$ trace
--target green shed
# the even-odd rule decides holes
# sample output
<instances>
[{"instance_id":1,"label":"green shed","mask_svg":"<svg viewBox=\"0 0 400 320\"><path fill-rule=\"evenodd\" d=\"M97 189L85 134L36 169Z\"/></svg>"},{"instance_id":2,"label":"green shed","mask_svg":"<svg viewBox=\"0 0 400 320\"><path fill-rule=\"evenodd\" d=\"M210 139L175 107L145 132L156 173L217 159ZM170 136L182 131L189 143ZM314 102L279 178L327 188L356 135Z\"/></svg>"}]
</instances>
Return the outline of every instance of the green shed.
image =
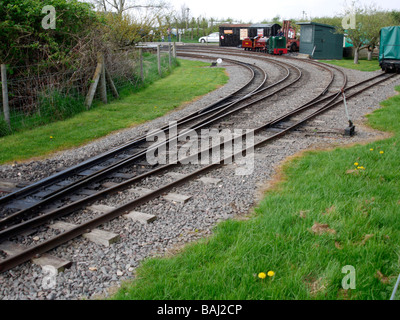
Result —
<instances>
[{"instance_id":1,"label":"green shed","mask_svg":"<svg viewBox=\"0 0 400 320\"><path fill-rule=\"evenodd\" d=\"M323 24L312 22L305 22L301 23L298 23L301 27L300 45L299 52L310 55L314 59L343 59L343 48L344 38L343 34L339 34L335 33L335 27L330 25Z\"/></svg>"}]
</instances>

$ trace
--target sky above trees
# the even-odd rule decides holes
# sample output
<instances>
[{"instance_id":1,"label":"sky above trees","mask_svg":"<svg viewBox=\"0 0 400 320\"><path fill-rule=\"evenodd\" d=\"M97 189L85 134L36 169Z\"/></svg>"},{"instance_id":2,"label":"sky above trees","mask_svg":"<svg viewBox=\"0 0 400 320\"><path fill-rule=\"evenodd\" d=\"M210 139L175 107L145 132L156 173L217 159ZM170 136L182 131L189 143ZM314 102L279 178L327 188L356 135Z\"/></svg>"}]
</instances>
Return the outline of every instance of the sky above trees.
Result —
<instances>
[{"instance_id":1,"label":"sky above trees","mask_svg":"<svg viewBox=\"0 0 400 320\"><path fill-rule=\"evenodd\" d=\"M314 17L342 15L345 7L351 6L352 1L338 0L304 0L300 1L296 0L274 1L257 0L252 2L225 0L204 0L200 1L196 0L167 0L178 10L183 4L190 9L190 16L204 16L218 18L232 18L238 21L250 21L256 23L265 20L271 20L278 15L282 18L286 19L297 18L297 19ZM365 0L359 0L357 5L368 5L375 2L375 4L384 10L393 10L400 11L400 1L396 0L381 0L377 1Z\"/></svg>"}]
</instances>

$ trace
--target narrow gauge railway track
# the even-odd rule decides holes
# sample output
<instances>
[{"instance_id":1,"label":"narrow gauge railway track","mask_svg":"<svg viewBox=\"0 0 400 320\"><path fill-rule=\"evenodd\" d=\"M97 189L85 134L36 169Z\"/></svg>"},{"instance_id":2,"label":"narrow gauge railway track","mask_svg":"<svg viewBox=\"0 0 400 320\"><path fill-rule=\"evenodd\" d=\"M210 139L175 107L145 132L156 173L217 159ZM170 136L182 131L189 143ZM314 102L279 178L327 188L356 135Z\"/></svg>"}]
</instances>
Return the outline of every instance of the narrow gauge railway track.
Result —
<instances>
[{"instance_id":1,"label":"narrow gauge railway track","mask_svg":"<svg viewBox=\"0 0 400 320\"><path fill-rule=\"evenodd\" d=\"M36 184L41 189L37 190L33 186L22 191L30 195L40 194L42 200L26 208L7 215L0 220L0 240L6 240L11 234L15 235L16 230L23 224L30 222L30 218L38 218L38 216L46 216L46 213L53 211L60 206L60 202L55 202L88 185L107 178L106 174L112 173L124 166L131 165L133 161L144 157L146 153L144 150L134 155L116 162L107 167L87 175L75 182L69 183L63 188L59 188L53 192L49 185L50 182L46 179ZM193 128L197 130L205 126L213 124L218 120L249 106L254 103L261 100L260 96L254 101L238 107L231 108L241 102L248 100L252 95L249 93L228 104L224 98L223 104L217 108L211 109L207 107L201 110L206 112L198 112L192 117L186 117L180 122L181 127L193 118L198 119L198 115L207 116L194 126L184 127L187 130ZM289 68L283 64L278 62L279 65L286 70L285 76L279 81L273 84L263 87L267 76L262 76L263 81L250 91L259 94L272 88L289 78L290 74ZM98 196L104 196L103 190L99 191L95 191L86 189L84 195L88 201ZM77 201L65 201L64 206L70 208L71 206L76 208L78 202L81 206L87 200L81 199ZM20 192L4 198L11 199L15 198L19 195L18 201L22 202ZM292 84L301 77L301 71L297 69L298 74L294 80L290 81L288 85ZM123 178L130 180L133 177L122 173ZM54 181L59 181L61 175L57 175ZM267 94L262 99L271 96L273 94ZM69 169L69 172L75 173L76 170ZM94 164L98 164L98 158L96 158ZM277 90L282 91L284 87ZM163 130L168 129L164 126ZM84 169L87 169L86 163ZM139 173L138 176L144 176ZM262 75L262 71L258 72ZM97 188L96 184L93 188ZM274 91L274 94L278 91Z\"/></svg>"},{"instance_id":2,"label":"narrow gauge railway track","mask_svg":"<svg viewBox=\"0 0 400 320\"><path fill-rule=\"evenodd\" d=\"M222 157L220 161L207 165L188 173L183 177L176 180L131 201L118 208L113 209L60 234L41 243L30 247L18 254L8 257L0 262L0 271L6 271L13 267L62 244L82 234L130 211L142 204L161 196L164 193L181 185L194 178L208 171L223 165L225 159ZM254 129L256 136L256 141L254 148L263 146L269 142L280 137L318 115L343 102L339 92L319 99L313 99L285 115L268 122ZM350 99L355 96L368 89L391 78L396 75L387 76L384 73L351 86L347 88L347 98ZM118 191L129 185L145 183L140 177L136 177L122 184L108 189L107 193ZM169 164L156 169L152 174L158 174L179 166L179 164ZM64 214L69 210L75 210L76 208L62 208L57 212L53 212L51 219ZM277 128L279 124L285 124L288 126L280 126L280 130L271 132L270 128ZM240 153L245 154L253 149L247 146ZM38 220L49 221L44 217L37 217ZM190 158L200 157L198 153L189 157ZM302 119L294 121L293 116Z\"/></svg>"},{"instance_id":3,"label":"narrow gauge railway track","mask_svg":"<svg viewBox=\"0 0 400 320\"><path fill-rule=\"evenodd\" d=\"M86 169L103 161L108 158L113 156L118 153L129 149L145 141L145 135L128 142L121 146L95 157L93 157L77 165L27 186L0 198L0 202L4 207L9 201L25 195L29 195L37 191L38 188L47 186L72 174ZM256 82L256 77L262 73L262 71L256 72L252 65L236 62L240 65L246 68L251 74L250 80L240 88L231 94L202 109L177 120L178 125L188 122L206 113L209 113L216 109L220 109L224 107L257 89L259 87L266 81L268 75L264 74L262 77L263 80L254 87L253 83ZM159 129L164 130L169 126L165 126ZM234 61L229 61L232 63L237 63Z\"/></svg>"},{"instance_id":4,"label":"narrow gauge railway track","mask_svg":"<svg viewBox=\"0 0 400 320\"><path fill-rule=\"evenodd\" d=\"M277 61L281 60L292 61L297 59L286 56L272 56L264 53L244 51L236 49L230 48L223 48L215 47L204 50L204 47L200 46L192 45L193 46L188 46L178 47L178 55L184 55L188 52L192 52L198 54L202 53L215 55L216 54L227 55L235 57L245 57L271 61L272 60ZM332 65L327 65L313 60L303 59L302 58L301 62L312 65L316 66L330 73L332 78L334 77L332 70L334 70L340 74L343 79L342 87L345 88L347 81L347 77L344 72L340 69ZM327 91L323 92L324 95Z\"/></svg>"},{"instance_id":5,"label":"narrow gauge railway track","mask_svg":"<svg viewBox=\"0 0 400 320\"><path fill-rule=\"evenodd\" d=\"M213 48L210 50L205 51L202 47L196 46L187 46L179 48L178 54L183 56L187 55L186 49L192 52L208 54L222 54L220 55L228 54L235 57L250 57L254 59L273 61L280 60L292 61L295 60L294 58L285 56L274 56L274 59L264 53L256 52L246 52L240 51L236 49L217 48ZM332 65L326 65L322 63L312 60L302 59L301 62L315 66L326 71L330 74L330 80L329 84L324 87L321 93L309 102L316 101L320 97L326 94L329 90L330 86L332 86L335 78L334 70L339 74L342 79L342 83L340 85L340 90L336 91L339 92L345 89L348 83L348 79L344 71Z\"/></svg>"},{"instance_id":6,"label":"narrow gauge railway track","mask_svg":"<svg viewBox=\"0 0 400 320\"><path fill-rule=\"evenodd\" d=\"M146 136L141 136L131 141L100 155L89 159L81 163L23 188L0 198L0 203L3 209L0 209L0 225L7 221L7 217L15 214L20 215L19 212L27 209L23 204L19 211L9 214L11 210L6 208L12 208L15 202L22 203L24 198L29 196L39 199L47 199L68 189L89 180L91 176L105 172L109 168L99 168L98 165L107 161L111 162L114 167L126 163L129 157L123 155L130 154L137 156L147 147L143 147L146 142ZM221 113L243 100L263 86L267 79L267 74L258 67L240 62L229 60L230 63L234 63L244 67L250 72L251 76L249 81L245 85L228 96L221 99L200 110L186 116L176 121L179 130L183 126L190 127L191 122L204 118L208 118L217 113ZM159 129L167 132L169 127L166 125ZM95 171L91 174L86 174L89 170ZM37 202L32 198L33 202ZM117 158L120 154L120 159Z\"/></svg>"}]
</instances>

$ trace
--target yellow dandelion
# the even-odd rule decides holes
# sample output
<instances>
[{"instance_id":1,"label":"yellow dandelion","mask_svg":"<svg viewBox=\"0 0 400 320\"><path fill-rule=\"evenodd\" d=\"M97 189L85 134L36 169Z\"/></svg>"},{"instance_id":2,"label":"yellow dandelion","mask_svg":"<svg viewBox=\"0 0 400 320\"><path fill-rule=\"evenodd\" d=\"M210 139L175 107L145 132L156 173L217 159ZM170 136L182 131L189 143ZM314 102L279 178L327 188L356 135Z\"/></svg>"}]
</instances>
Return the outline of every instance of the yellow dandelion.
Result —
<instances>
[{"instance_id":1,"label":"yellow dandelion","mask_svg":"<svg viewBox=\"0 0 400 320\"><path fill-rule=\"evenodd\" d=\"M360 164L357 162L355 162L354 165L357 166Z\"/></svg>"},{"instance_id":2,"label":"yellow dandelion","mask_svg":"<svg viewBox=\"0 0 400 320\"><path fill-rule=\"evenodd\" d=\"M50 139L53 139L53 136L50 136Z\"/></svg>"},{"instance_id":3,"label":"yellow dandelion","mask_svg":"<svg viewBox=\"0 0 400 320\"><path fill-rule=\"evenodd\" d=\"M258 277L261 279L265 279L266 277L266 273L264 272L262 272L258 274Z\"/></svg>"},{"instance_id":4,"label":"yellow dandelion","mask_svg":"<svg viewBox=\"0 0 400 320\"><path fill-rule=\"evenodd\" d=\"M370 147L370 151L373 151L375 149L371 148Z\"/></svg>"},{"instance_id":5,"label":"yellow dandelion","mask_svg":"<svg viewBox=\"0 0 400 320\"><path fill-rule=\"evenodd\" d=\"M275 274L275 272L271 270L272 271L268 271L268 273L267 273L269 277L273 277Z\"/></svg>"},{"instance_id":6,"label":"yellow dandelion","mask_svg":"<svg viewBox=\"0 0 400 320\"><path fill-rule=\"evenodd\" d=\"M378 152L381 154L382 154L385 152L383 151Z\"/></svg>"}]
</instances>

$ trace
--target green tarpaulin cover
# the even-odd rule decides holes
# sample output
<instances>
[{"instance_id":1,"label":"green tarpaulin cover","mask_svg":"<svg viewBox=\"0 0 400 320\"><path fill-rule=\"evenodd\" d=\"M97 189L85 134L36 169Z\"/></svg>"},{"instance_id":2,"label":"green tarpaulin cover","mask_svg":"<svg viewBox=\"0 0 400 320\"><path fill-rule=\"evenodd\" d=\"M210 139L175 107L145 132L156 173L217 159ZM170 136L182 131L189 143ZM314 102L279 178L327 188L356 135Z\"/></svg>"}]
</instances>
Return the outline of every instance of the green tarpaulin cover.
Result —
<instances>
[{"instance_id":1,"label":"green tarpaulin cover","mask_svg":"<svg viewBox=\"0 0 400 320\"><path fill-rule=\"evenodd\" d=\"M400 60L400 26L392 26L390 27L385 27L380 30L380 45L379 60L386 59L393 59Z\"/></svg>"}]
</instances>

